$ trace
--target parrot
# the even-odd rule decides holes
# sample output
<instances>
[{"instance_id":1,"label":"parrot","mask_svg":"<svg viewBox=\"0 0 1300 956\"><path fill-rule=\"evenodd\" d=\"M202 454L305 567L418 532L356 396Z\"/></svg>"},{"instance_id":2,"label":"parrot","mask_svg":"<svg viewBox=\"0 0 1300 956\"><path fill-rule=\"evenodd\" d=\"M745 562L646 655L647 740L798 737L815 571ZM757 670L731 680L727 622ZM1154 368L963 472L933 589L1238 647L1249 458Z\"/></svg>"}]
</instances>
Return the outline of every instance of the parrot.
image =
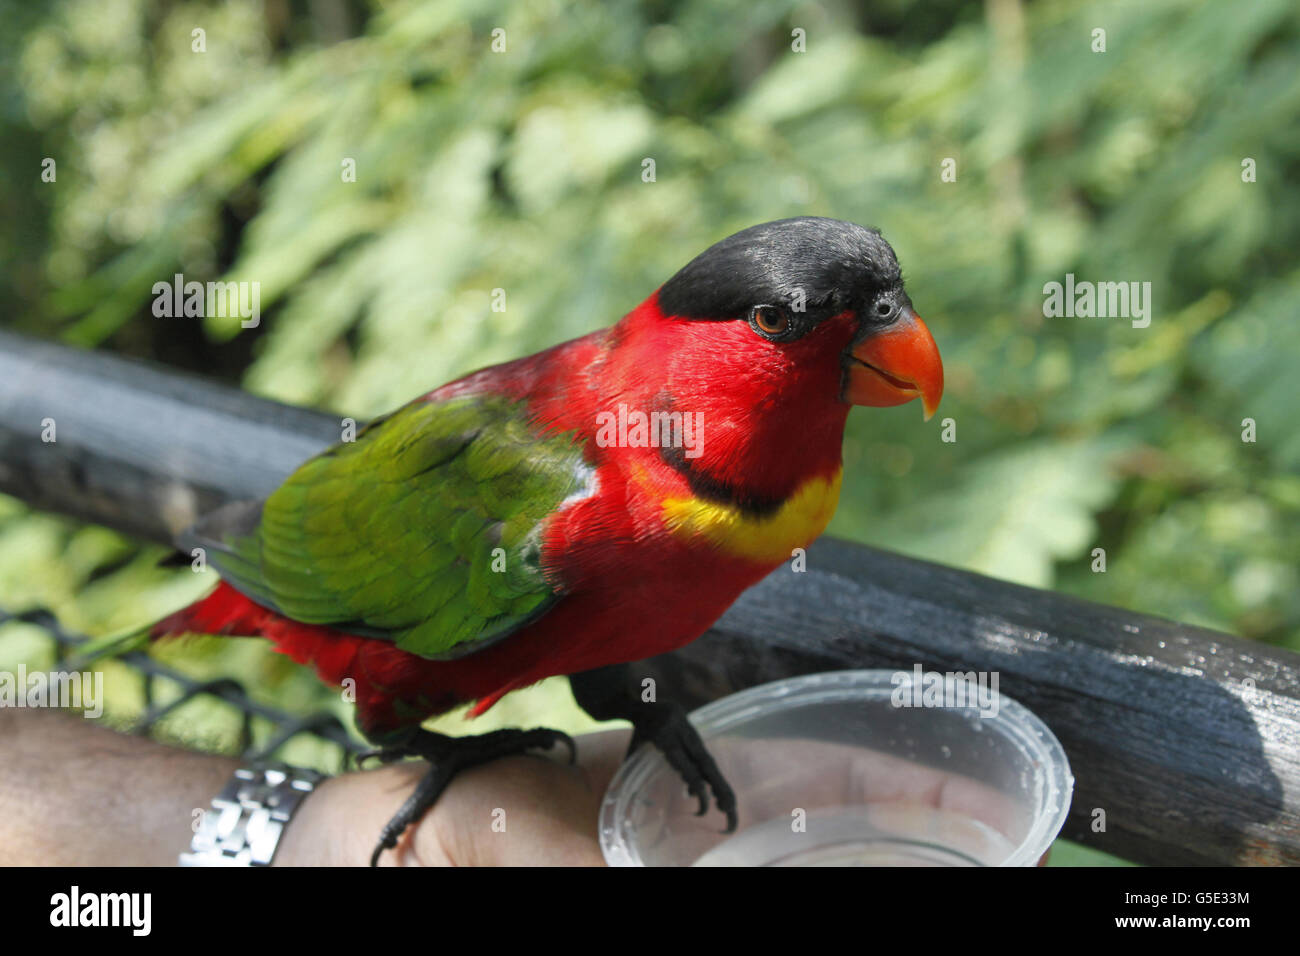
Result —
<instances>
[{"instance_id":1,"label":"parrot","mask_svg":"<svg viewBox=\"0 0 1300 956\"><path fill-rule=\"evenodd\" d=\"M708 247L613 325L516 360L484 368L423 394L306 461L265 499L231 502L202 517L177 539L184 553L201 547L220 580L209 594L151 627L150 640L197 634L263 638L334 686L353 680L357 727L383 761L423 757L430 768L380 834L371 864L432 806L458 771L514 753L574 744L564 733L537 727L453 737L421 727L428 718L467 704L479 716L505 695L555 675L568 675L578 704L594 718L632 721L629 751L656 745L706 814L710 792L731 833L737 823L736 797L679 704L646 701L626 687L630 664L680 647L703 635L740 595L822 534L836 509L841 486L843 434L851 406L889 407L920 399L928 421L943 395L943 368L936 342L906 293L896 253L878 230L835 219L804 216L752 225Z\"/></svg>"}]
</instances>

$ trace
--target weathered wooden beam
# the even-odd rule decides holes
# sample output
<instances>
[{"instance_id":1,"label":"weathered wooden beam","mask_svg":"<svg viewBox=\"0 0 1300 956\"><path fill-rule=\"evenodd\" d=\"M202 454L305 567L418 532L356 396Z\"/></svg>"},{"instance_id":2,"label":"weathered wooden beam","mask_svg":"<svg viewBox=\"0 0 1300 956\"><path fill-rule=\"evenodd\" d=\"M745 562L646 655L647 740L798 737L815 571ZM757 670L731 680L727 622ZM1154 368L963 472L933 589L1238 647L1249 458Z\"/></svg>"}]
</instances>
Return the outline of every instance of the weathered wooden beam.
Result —
<instances>
[{"instance_id":1,"label":"weathered wooden beam","mask_svg":"<svg viewBox=\"0 0 1300 956\"><path fill-rule=\"evenodd\" d=\"M177 374L151 365L95 352L72 349L0 332L0 490L38 507L105 525L164 544L198 515L228 500L265 495L306 458L340 438L340 419L258 398L226 386Z\"/></svg>"},{"instance_id":2,"label":"weathered wooden beam","mask_svg":"<svg viewBox=\"0 0 1300 956\"><path fill-rule=\"evenodd\" d=\"M694 705L747 686L795 674L850 667L998 672L1002 691L1026 704L1051 726L1068 752L1077 782L1067 836L1139 862L1158 864L1300 863L1300 655L1226 635L1004 582L828 538L809 550L807 572L778 571L742 597L706 637L682 650L647 663L666 692ZM269 402L244 393L108 355L73 351L0 333L0 489L38 506L164 542L200 512L230 499L266 494L304 458L339 437L339 418ZM45 419L54 420L56 442L41 441ZM1105 831L1092 830L1096 810L1105 812Z\"/></svg>"}]
</instances>

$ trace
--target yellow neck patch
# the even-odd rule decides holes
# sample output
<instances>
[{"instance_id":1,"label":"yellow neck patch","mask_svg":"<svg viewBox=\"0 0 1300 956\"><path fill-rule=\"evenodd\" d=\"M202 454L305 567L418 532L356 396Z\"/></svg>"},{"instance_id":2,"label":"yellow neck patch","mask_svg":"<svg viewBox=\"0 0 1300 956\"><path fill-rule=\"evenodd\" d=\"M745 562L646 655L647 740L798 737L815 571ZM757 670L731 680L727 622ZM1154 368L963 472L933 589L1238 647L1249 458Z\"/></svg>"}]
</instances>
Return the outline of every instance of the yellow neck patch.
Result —
<instances>
[{"instance_id":1,"label":"yellow neck patch","mask_svg":"<svg viewBox=\"0 0 1300 956\"><path fill-rule=\"evenodd\" d=\"M842 481L842 469L837 469L832 478L812 478L802 484L775 513L761 517L746 514L736 506L709 501L695 497L666 499L662 506L663 519L670 532L679 539L705 539L730 555L765 563L777 563L790 558L794 549L807 546L825 529L836 509Z\"/></svg>"}]
</instances>

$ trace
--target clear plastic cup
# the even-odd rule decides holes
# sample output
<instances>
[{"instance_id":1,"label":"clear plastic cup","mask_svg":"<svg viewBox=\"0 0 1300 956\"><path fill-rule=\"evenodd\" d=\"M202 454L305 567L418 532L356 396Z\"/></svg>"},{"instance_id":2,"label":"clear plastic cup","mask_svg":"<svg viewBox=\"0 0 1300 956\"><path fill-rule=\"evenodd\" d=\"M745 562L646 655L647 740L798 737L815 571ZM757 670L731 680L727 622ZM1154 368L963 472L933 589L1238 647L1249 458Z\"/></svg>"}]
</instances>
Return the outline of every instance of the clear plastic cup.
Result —
<instances>
[{"instance_id":1,"label":"clear plastic cup","mask_svg":"<svg viewBox=\"0 0 1300 956\"><path fill-rule=\"evenodd\" d=\"M620 768L603 800L599 837L606 862L614 866L763 865L1034 866L1043 860L1068 813L1073 783L1066 755L1048 728L1026 708L986 685L987 696L976 700L971 684L947 676L883 670L858 670L797 677L755 687L714 702L694 712L690 718L737 796L739 823L736 833L724 834L725 819L716 809L697 817L698 804L656 748L644 747Z\"/></svg>"}]
</instances>

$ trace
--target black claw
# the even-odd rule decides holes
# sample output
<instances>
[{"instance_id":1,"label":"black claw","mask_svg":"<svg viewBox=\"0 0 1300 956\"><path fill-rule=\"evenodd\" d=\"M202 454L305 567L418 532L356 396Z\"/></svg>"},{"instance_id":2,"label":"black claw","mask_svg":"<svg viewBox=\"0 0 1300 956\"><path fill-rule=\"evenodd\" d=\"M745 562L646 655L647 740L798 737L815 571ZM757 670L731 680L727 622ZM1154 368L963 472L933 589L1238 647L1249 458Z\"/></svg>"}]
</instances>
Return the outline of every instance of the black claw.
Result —
<instances>
[{"instance_id":1,"label":"black claw","mask_svg":"<svg viewBox=\"0 0 1300 956\"><path fill-rule=\"evenodd\" d=\"M688 796L697 799L700 808L696 811L696 816L702 816L707 813L709 806L709 794L704 780L698 776L693 776L686 779L686 787Z\"/></svg>"},{"instance_id":2,"label":"black claw","mask_svg":"<svg viewBox=\"0 0 1300 956\"><path fill-rule=\"evenodd\" d=\"M404 803L384 827L370 859L370 866L376 866L384 850L394 848L407 827L417 822L437 800L459 771L503 757L536 749L549 749L559 742L565 743L570 750L570 764L576 760L576 744L566 733L539 728L527 731L515 729L503 730L472 737L450 737L420 729L408 742L400 746L359 755L358 761L376 757L386 764L408 756L419 756L430 762L430 769Z\"/></svg>"},{"instance_id":3,"label":"black claw","mask_svg":"<svg viewBox=\"0 0 1300 956\"><path fill-rule=\"evenodd\" d=\"M369 863L369 867L377 867L379 859L384 850L394 848L405 824L399 829L394 828L398 818L394 816L384 827L381 831L380 837L372 853Z\"/></svg>"},{"instance_id":4,"label":"black claw","mask_svg":"<svg viewBox=\"0 0 1300 956\"><path fill-rule=\"evenodd\" d=\"M696 799L699 804L699 808L694 815L698 816L702 816L706 814L708 809L709 803L708 793L700 779L696 778L689 778L685 780L687 796Z\"/></svg>"},{"instance_id":5,"label":"black claw","mask_svg":"<svg viewBox=\"0 0 1300 956\"><path fill-rule=\"evenodd\" d=\"M725 813L727 820L727 825L722 832L725 834L730 834L736 831L738 824L738 814L733 800L730 806L724 808L719 798L719 809Z\"/></svg>"},{"instance_id":6,"label":"black claw","mask_svg":"<svg viewBox=\"0 0 1300 956\"><path fill-rule=\"evenodd\" d=\"M369 867L377 867L379 859L384 850L393 848L397 841L395 836L389 836L386 827L380 840L377 844L373 852L369 862Z\"/></svg>"},{"instance_id":7,"label":"black claw","mask_svg":"<svg viewBox=\"0 0 1300 956\"><path fill-rule=\"evenodd\" d=\"M699 806L695 816L705 816L710 808L710 790L712 794L712 804L728 818L725 833L733 833L738 825L735 795L683 711L678 707L656 713L654 719L644 721L635 728L630 752L644 742L652 743L661 750L669 764L680 774L685 784L688 796L698 800Z\"/></svg>"},{"instance_id":8,"label":"black claw","mask_svg":"<svg viewBox=\"0 0 1300 956\"><path fill-rule=\"evenodd\" d=\"M727 816L727 833L734 832L738 825L735 794L705 747L682 707L670 701L648 702L641 699L635 676L626 665L612 665L570 676L570 681L576 701L591 717L601 720L620 718L630 720L634 727L627 753L629 758L644 743L653 743L687 785L687 794L700 800L699 816L707 813L710 790L715 806Z\"/></svg>"}]
</instances>

